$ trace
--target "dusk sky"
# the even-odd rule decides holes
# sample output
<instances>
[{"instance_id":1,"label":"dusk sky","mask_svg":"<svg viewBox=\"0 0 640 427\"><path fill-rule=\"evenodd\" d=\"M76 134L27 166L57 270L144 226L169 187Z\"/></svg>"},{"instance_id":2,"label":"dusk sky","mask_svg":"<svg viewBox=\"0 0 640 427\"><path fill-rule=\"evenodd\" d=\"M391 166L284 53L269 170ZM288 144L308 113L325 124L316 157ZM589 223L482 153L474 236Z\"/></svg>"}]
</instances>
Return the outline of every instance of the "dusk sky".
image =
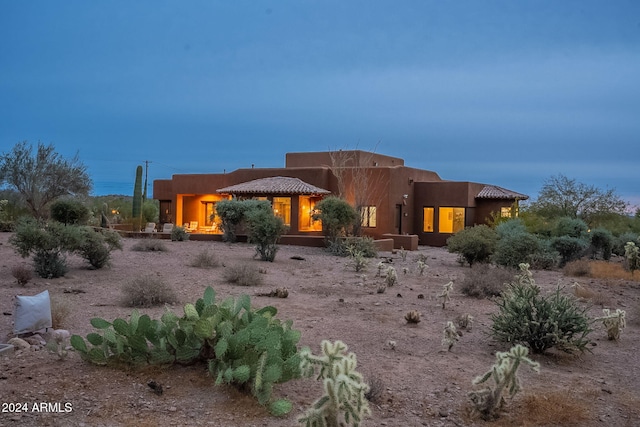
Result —
<instances>
[{"instance_id":1,"label":"dusk sky","mask_svg":"<svg viewBox=\"0 0 640 427\"><path fill-rule=\"evenodd\" d=\"M169 178L176 173L218 173L244 167L284 167L285 152L318 151L359 148L406 159L404 165L436 171L442 178L499 185L535 197L546 178L560 174L603 189L612 188L633 205L640 206L640 1L625 1L513 1L348 1L250 1L0 1L0 152L7 152L19 141L52 143L65 158L78 154L94 181L94 194L132 194L136 167L149 160L149 180Z\"/></svg>"}]
</instances>

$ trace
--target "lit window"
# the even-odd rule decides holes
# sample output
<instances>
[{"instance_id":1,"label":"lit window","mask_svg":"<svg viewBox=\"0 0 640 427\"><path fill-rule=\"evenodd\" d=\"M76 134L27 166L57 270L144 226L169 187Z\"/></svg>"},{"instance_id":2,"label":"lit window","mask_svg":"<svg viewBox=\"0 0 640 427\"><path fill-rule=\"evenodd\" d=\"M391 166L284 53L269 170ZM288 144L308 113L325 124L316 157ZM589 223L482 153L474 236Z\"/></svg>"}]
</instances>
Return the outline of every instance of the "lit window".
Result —
<instances>
[{"instance_id":1,"label":"lit window","mask_svg":"<svg viewBox=\"0 0 640 427\"><path fill-rule=\"evenodd\" d=\"M509 207L502 207L501 209L500 216L503 218L511 218L512 214L512 209Z\"/></svg>"},{"instance_id":2,"label":"lit window","mask_svg":"<svg viewBox=\"0 0 640 427\"><path fill-rule=\"evenodd\" d=\"M290 226L291 214L291 197L273 197L273 206L274 214L282 219L285 225Z\"/></svg>"},{"instance_id":3,"label":"lit window","mask_svg":"<svg viewBox=\"0 0 640 427\"><path fill-rule=\"evenodd\" d=\"M377 221L377 211L376 206L365 206L361 208L361 226L366 227L372 228L376 227Z\"/></svg>"},{"instance_id":4,"label":"lit window","mask_svg":"<svg viewBox=\"0 0 640 427\"><path fill-rule=\"evenodd\" d=\"M423 210L423 231L426 232L433 232L434 230L434 208L432 207L424 207Z\"/></svg>"},{"instance_id":5,"label":"lit window","mask_svg":"<svg viewBox=\"0 0 640 427\"><path fill-rule=\"evenodd\" d=\"M313 220L312 216L315 212L315 208L316 204L320 199L320 197L308 196L299 196L299 231L322 231L322 222L319 220Z\"/></svg>"},{"instance_id":6,"label":"lit window","mask_svg":"<svg viewBox=\"0 0 640 427\"><path fill-rule=\"evenodd\" d=\"M212 226L218 222L219 218L217 218L217 215L215 207L216 202L204 202L205 208L205 226Z\"/></svg>"},{"instance_id":7,"label":"lit window","mask_svg":"<svg viewBox=\"0 0 640 427\"><path fill-rule=\"evenodd\" d=\"M439 210L439 233L455 233L464 229L465 219L465 208L447 207L440 207Z\"/></svg>"}]
</instances>

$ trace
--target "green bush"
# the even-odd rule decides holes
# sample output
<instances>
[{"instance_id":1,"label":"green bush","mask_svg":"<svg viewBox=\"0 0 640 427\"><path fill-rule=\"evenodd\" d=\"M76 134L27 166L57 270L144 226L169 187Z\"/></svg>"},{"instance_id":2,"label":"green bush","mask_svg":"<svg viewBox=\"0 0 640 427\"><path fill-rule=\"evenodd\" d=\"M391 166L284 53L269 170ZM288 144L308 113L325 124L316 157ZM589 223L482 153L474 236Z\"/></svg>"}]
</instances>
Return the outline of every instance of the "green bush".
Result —
<instances>
[{"instance_id":1,"label":"green bush","mask_svg":"<svg viewBox=\"0 0 640 427\"><path fill-rule=\"evenodd\" d=\"M544 270L551 269L558 265L558 261L560 256L558 252L552 247L550 240L538 238L538 249L536 252L529 255L527 261L533 269Z\"/></svg>"},{"instance_id":2,"label":"green bush","mask_svg":"<svg viewBox=\"0 0 640 427\"><path fill-rule=\"evenodd\" d=\"M611 232L602 228L598 228L591 231L591 248L593 252L593 257L597 258L599 254L603 260L609 260L611 257L614 242L614 238Z\"/></svg>"},{"instance_id":3,"label":"green bush","mask_svg":"<svg viewBox=\"0 0 640 427\"><path fill-rule=\"evenodd\" d=\"M345 200L334 196L330 196L323 199L316 204L317 213L313 214L313 219L322 221L323 232L327 241L327 247L331 244L335 244L339 238L347 236L355 220L359 218L358 211Z\"/></svg>"},{"instance_id":4,"label":"green bush","mask_svg":"<svg viewBox=\"0 0 640 427\"><path fill-rule=\"evenodd\" d=\"M586 314L587 308L581 309L574 300L567 296L562 294L559 286L555 292L548 296L541 295L541 290L535 283L527 264L520 264L521 271L516 280L510 283L497 302L499 313L491 316L492 323L491 332L494 338L502 342L513 344L524 343L535 353L543 353L548 349L554 347L566 352L571 352L575 350L584 351L589 343L588 335L591 331L590 326L591 322Z\"/></svg>"},{"instance_id":5,"label":"green bush","mask_svg":"<svg viewBox=\"0 0 640 427\"><path fill-rule=\"evenodd\" d=\"M226 383L250 390L260 404L268 406L272 413L282 416L291 410L291 403L283 399L272 400L273 385L300 377L300 366L301 360L297 345L301 332L292 329L292 321L283 322L276 318L277 309L269 306L256 310L252 308L250 298L244 294L236 299L229 297L217 305L213 289L208 287L201 298L194 304L185 304L182 318L168 309L158 321L134 310L129 321L119 318L111 322L98 318L91 319L91 324L98 332L89 333L85 338L74 334L69 342L85 361L100 365L114 364L135 365L147 364L158 365L206 363L210 374L215 380L216 385Z\"/></svg>"},{"instance_id":6,"label":"green bush","mask_svg":"<svg viewBox=\"0 0 640 427\"><path fill-rule=\"evenodd\" d=\"M583 255L588 246L588 242L580 238L568 236L555 237L551 239L551 247L558 252L561 258L560 261L560 267L563 267L566 263L579 258Z\"/></svg>"},{"instance_id":7,"label":"green bush","mask_svg":"<svg viewBox=\"0 0 640 427\"><path fill-rule=\"evenodd\" d=\"M567 217L563 217L558 219L556 223L553 231L553 235L558 237L567 236L575 238L585 238L588 228L587 224L582 220L577 218Z\"/></svg>"},{"instance_id":8,"label":"green bush","mask_svg":"<svg viewBox=\"0 0 640 427\"><path fill-rule=\"evenodd\" d=\"M77 226L66 226L57 222L41 223L31 217L23 217L17 223L15 233L10 239L11 243L22 257L27 257L33 254L34 270L42 278L55 278L64 276L68 270L66 263L65 253L73 252L79 247L81 235Z\"/></svg>"},{"instance_id":9,"label":"green bush","mask_svg":"<svg viewBox=\"0 0 640 427\"><path fill-rule=\"evenodd\" d=\"M95 230L91 227L83 227L80 229L81 237L76 252L87 261L94 269L100 269L109 263L112 251L117 249L122 250L122 243L119 234L110 230L105 229L99 230Z\"/></svg>"},{"instance_id":10,"label":"green bush","mask_svg":"<svg viewBox=\"0 0 640 427\"><path fill-rule=\"evenodd\" d=\"M59 250L36 250L33 257L34 270L39 277L49 279L63 277L68 271L68 267L66 263L66 258Z\"/></svg>"},{"instance_id":11,"label":"green bush","mask_svg":"<svg viewBox=\"0 0 640 427\"><path fill-rule=\"evenodd\" d=\"M67 225L81 225L86 224L89 218L90 211L82 202L72 199L60 199L52 203L50 207L51 218L54 220Z\"/></svg>"},{"instance_id":12,"label":"green bush","mask_svg":"<svg viewBox=\"0 0 640 427\"><path fill-rule=\"evenodd\" d=\"M507 267L516 268L521 263L526 262L530 262L532 256L540 251L541 246L538 238L528 232L522 221L515 219L501 224L496 227L496 232L498 235L498 241L493 257L493 261L497 264Z\"/></svg>"},{"instance_id":13,"label":"green bush","mask_svg":"<svg viewBox=\"0 0 640 427\"><path fill-rule=\"evenodd\" d=\"M283 221L280 217L274 215L269 201L250 201L258 203L246 203L245 217L248 231L248 242L256 244L256 252L263 261L273 262L275 258L278 248L277 243L281 236L287 229Z\"/></svg>"},{"instance_id":14,"label":"green bush","mask_svg":"<svg viewBox=\"0 0 640 427\"><path fill-rule=\"evenodd\" d=\"M477 262L488 262L495 250L497 242L497 235L496 231L485 225L479 225L473 227L467 228L456 233L447 240L448 251L452 253L457 253L471 266Z\"/></svg>"},{"instance_id":15,"label":"green bush","mask_svg":"<svg viewBox=\"0 0 640 427\"><path fill-rule=\"evenodd\" d=\"M184 227L178 226L174 226L171 231L171 241L188 241L190 237L189 232L188 234Z\"/></svg>"},{"instance_id":16,"label":"green bush","mask_svg":"<svg viewBox=\"0 0 640 427\"><path fill-rule=\"evenodd\" d=\"M622 234L615 238L613 243L612 252L616 255L621 256L625 256L625 246L627 242L635 242L636 244L640 244L640 235L632 232L627 232Z\"/></svg>"},{"instance_id":17,"label":"green bush","mask_svg":"<svg viewBox=\"0 0 640 427\"><path fill-rule=\"evenodd\" d=\"M216 211L221 220L221 225L223 232L223 240L232 243L237 241L236 230L238 226L244 218L245 207L241 201L236 199L229 200L221 200L216 203Z\"/></svg>"}]
</instances>

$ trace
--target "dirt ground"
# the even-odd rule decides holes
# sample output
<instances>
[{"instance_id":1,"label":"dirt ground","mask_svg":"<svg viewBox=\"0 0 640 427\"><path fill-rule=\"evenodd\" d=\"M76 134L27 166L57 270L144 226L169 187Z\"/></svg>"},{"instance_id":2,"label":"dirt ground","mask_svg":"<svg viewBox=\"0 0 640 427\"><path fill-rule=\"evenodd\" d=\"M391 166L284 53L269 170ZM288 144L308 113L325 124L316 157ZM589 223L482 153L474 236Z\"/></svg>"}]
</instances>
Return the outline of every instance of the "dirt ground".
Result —
<instances>
[{"instance_id":1,"label":"dirt ground","mask_svg":"<svg viewBox=\"0 0 640 427\"><path fill-rule=\"evenodd\" d=\"M25 286L18 285L10 273L13 265L30 262L19 257L8 243L10 234L0 232L0 343L6 342L12 329L13 295L33 295L47 289L53 297L62 297L71 309L63 327L83 336L94 330L88 322L92 317L127 318L132 309L120 306L121 285L141 275L155 274L174 287L181 302L169 308L181 315L182 303L195 302L209 285L215 289L218 301L229 295L256 294L284 286L290 291L287 299L252 296L253 306L274 305L280 319L292 319L302 334L300 345L310 346L316 354L323 339L344 341L357 356L359 371L382 390L382 395L371 404L372 416L365 421L364 426L512 426L640 426L640 282L564 277L561 271L534 271L534 278L545 292L551 292L558 284L568 286L576 281L605 297L607 307L627 310L627 326L618 342L608 340L600 321L593 326L591 351L577 357L556 352L532 357L541 364L539 375L523 366L521 377L524 390L507 403L507 411L498 421L488 422L470 418L467 393L474 388L470 381L487 371L495 360L495 352L509 349L487 336L490 325L489 316L497 310L495 302L466 297L456 288L470 268L458 265L456 256L440 248L422 247L402 260L399 253L380 253L365 270L366 278L347 265L347 259L327 255L322 249L282 246L273 264L253 259L254 250L250 245L213 242L166 242L167 252L132 252L133 239L124 239L124 250L114 252L110 269L89 270L82 259L69 257L70 271L64 278L48 280L35 277ZM89 365L73 352L63 361L45 349L37 351L31 349L0 356L0 426L194 426L295 426L297 417L321 394L321 384L313 379L300 379L276 386L275 396L291 399L294 410L285 418L274 418L251 397L230 386L215 386L203 366L127 370ZM222 277L223 269L238 263L251 263L264 270L264 284L256 288L226 284ZM465 331L449 353L441 344L444 323L468 312L475 318L472 331ZM378 295L377 291L376 264L383 258L390 259L398 272L399 284ZM189 262L205 249L215 253L224 266L208 270L189 266ZM444 310L436 296L448 281L454 281L452 300ZM408 326L403 316L412 309L422 313L422 322ZM428 267L423 277L418 275L416 262L420 253L426 255ZM157 395L146 385L151 379L164 385L164 394ZM159 318L165 308L141 309L153 318ZM602 305L592 305L589 312L593 318L602 315ZM8 411L17 404L27 404L27 412ZM49 412L34 411L43 403L48 405ZM389 341L396 341L395 350L389 346ZM76 289L85 293L64 293Z\"/></svg>"}]
</instances>

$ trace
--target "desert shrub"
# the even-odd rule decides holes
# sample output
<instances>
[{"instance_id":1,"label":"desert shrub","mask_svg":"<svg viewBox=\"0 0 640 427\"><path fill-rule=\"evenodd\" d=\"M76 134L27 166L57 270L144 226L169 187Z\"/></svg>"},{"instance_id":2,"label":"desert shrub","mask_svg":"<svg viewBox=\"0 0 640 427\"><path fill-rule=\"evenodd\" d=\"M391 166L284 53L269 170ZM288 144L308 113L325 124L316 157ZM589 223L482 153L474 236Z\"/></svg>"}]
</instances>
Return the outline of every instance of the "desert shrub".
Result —
<instances>
[{"instance_id":1,"label":"desert shrub","mask_svg":"<svg viewBox=\"0 0 640 427\"><path fill-rule=\"evenodd\" d=\"M603 317L594 320L602 320L603 324L607 330L608 339L618 341L621 333L624 329L626 325L626 319L625 321L626 313L624 310L616 309L616 311L612 313L610 310L605 308L603 311Z\"/></svg>"},{"instance_id":2,"label":"desert shrub","mask_svg":"<svg viewBox=\"0 0 640 427\"><path fill-rule=\"evenodd\" d=\"M223 277L227 282L241 286L258 286L263 284L263 278L258 269L254 266L250 264L239 264L224 268Z\"/></svg>"},{"instance_id":3,"label":"desert shrub","mask_svg":"<svg viewBox=\"0 0 640 427\"><path fill-rule=\"evenodd\" d=\"M11 268L11 275L15 278L17 283L22 286L26 285L32 278L32 273L30 269L23 265L16 265Z\"/></svg>"},{"instance_id":4,"label":"desert shrub","mask_svg":"<svg viewBox=\"0 0 640 427\"><path fill-rule=\"evenodd\" d=\"M67 225L79 225L86 224L89 218L90 211L82 202L72 199L59 199L51 204L50 208L51 218L54 220Z\"/></svg>"},{"instance_id":5,"label":"desert shrub","mask_svg":"<svg viewBox=\"0 0 640 427\"><path fill-rule=\"evenodd\" d=\"M190 266L200 268L211 268L218 267L221 263L215 254L211 253L207 250L204 250L197 254L190 264Z\"/></svg>"},{"instance_id":6,"label":"desert shrub","mask_svg":"<svg viewBox=\"0 0 640 427\"><path fill-rule=\"evenodd\" d=\"M24 217L17 222L15 232L9 241L23 258L33 255L34 271L42 278L53 278L62 277L68 270L64 254L73 251L78 247L81 234L78 231L78 227L67 227L60 223L56 222L41 223L34 219Z\"/></svg>"},{"instance_id":7,"label":"desert shrub","mask_svg":"<svg viewBox=\"0 0 640 427\"><path fill-rule=\"evenodd\" d=\"M493 256L493 261L497 264L507 267L516 268L520 263L529 262L532 256L540 251L541 246L539 240L536 236L526 232L517 232L504 235L497 241L495 252Z\"/></svg>"},{"instance_id":8,"label":"desert shrub","mask_svg":"<svg viewBox=\"0 0 640 427\"><path fill-rule=\"evenodd\" d=\"M587 308L580 309L575 301L568 296L562 294L559 287L549 296L540 295L541 290L536 284L527 264L520 264L521 271L514 281L510 283L497 301L499 313L491 316L493 323L491 327L491 333L498 341L510 343L526 343L534 353L544 353L548 348L556 347L562 351L571 352L575 350L584 351L589 343L588 335L591 331L590 326L591 322L586 314Z\"/></svg>"},{"instance_id":9,"label":"desert shrub","mask_svg":"<svg viewBox=\"0 0 640 427\"><path fill-rule=\"evenodd\" d=\"M347 253L355 252L360 253L363 257L368 258L372 258L378 255L373 238L366 236L364 237L355 237L349 238L345 240L346 248Z\"/></svg>"},{"instance_id":10,"label":"desert shrub","mask_svg":"<svg viewBox=\"0 0 640 427\"><path fill-rule=\"evenodd\" d=\"M538 244L537 251L528 256L527 261L533 269L544 270L548 270L554 268L558 263L560 255L552 246L550 240L538 238Z\"/></svg>"},{"instance_id":11,"label":"desert shrub","mask_svg":"<svg viewBox=\"0 0 640 427\"><path fill-rule=\"evenodd\" d=\"M50 305L52 325L52 329L60 329L64 327L66 320L71 312L70 305L68 301L56 295L52 295L50 298Z\"/></svg>"},{"instance_id":12,"label":"desert shrub","mask_svg":"<svg viewBox=\"0 0 640 427\"><path fill-rule=\"evenodd\" d=\"M184 227L178 226L174 226L171 231L171 241L188 241L190 237L189 232L188 234Z\"/></svg>"},{"instance_id":13,"label":"desert shrub","mask_svg":"<svg viewBox=\"0 0 640 427\"><path fill-rule=\"evenodd\" d=\"M567 217L563 217L558 219L553 230L553 235L558 237L565 236L576 238L583 238L586 236L588 228L587 224L582 220L578 218Z\"/></svg>"},{"instance_id":14,"label":"desert shrub","mask_svg":"<svg viewBox=\"0 0 640 427\"><path fill-rule=\"evenodd\" d=\"M605 229L601 228L593 229L590 234L591 238L591 249L593 252L592 257L597 258L599 254L604 260L609 260L611 257L614 242L614 238L611 232Z\"/></svg>"},{"instance_id":15,"label":"desert shrub","mask_svg":"<svg viewBox=\"0 0 640 427\"><path fill-rule=\"evenodd\" d=\"M99 269L108 264L111 256L111 252L117 249L122 250L122 243L119 234L110 230L95 230L90 227L83 227L79 229L82 237L79 239L78 246L75 251L91 265L94 269Z\"/></svg>"},{"instance_id":16,"label":"desert shrub","mask_svg":"<svg viewBox=\"0 0 640 427\"><path fill-rule=\"evenodd\" d=\"M256 244L256 252L263 261L273 262L278 250L277 243L281 236L287 229L282 219L274 214L272 210L269 202L256 200L253 204L246 206L245 216L248 232L248 242Z\"/></svg>"},{"instance_id":17,"label":"desert shrub","mask_svg":"<svg viewBox=\"0 0 640 427\"><path fill-rule=\"evenodd\" d=\"M354 207L349 204L346 200L332 196L324 198L316 204L317 213L313 215L313 219L322 221L323 232L326 238L328 246L336 242L339 238L347 235L350 227L358 217L358 213Z\"/></svg>"},{"instance_id":18,"label":"desert shrub","mask_svg":"<svg viewBox=\"0 0 640 427\"><path fill-rule=\"evenodd\" d=\"M591 270L589 261L585 259L580 259L582 260L577 260L569 262L563 267L563 272L566 276L577 277L586 277L590 275Z\"/></svg>"},{"instance_id":19,"label":"desert shrub","mask_svg":"<svg viewBox=\"0 0 640 427\"><path fill-rule=\"evenodd\" d=\"M165 304L169 304L177 302L177 297L174 291L169 285L156 275L146 275L134 279L126 283L122 287L122 291L123 295L122 302L124 306L131 307L151 307Z\"/></svg>"},{"instance_id":20,"label":"desert shrub","mask_svg":"<svg viewBox=\"0 0 640 427\"><path fill-rule=\"evenodd\" d=\"M485 225L479 225L473 227L467 228L456 233L447 240L448 251L452 253L457 253L471 266L477 262L487 262L495 251L497 240L497 235L496 231Z\"/></svg>"},{"instance_id":21,"label":"desert shrub","mask_svg":"<svg viewBox=\"0 0 640 427\"><path fill-rule=\"evenodd\" d=\"M380 403L385 389L386 388L384 382L378 377L373 376L365 381L369 385L369 390L365 393L365 397L369 402L376 403Z\"/></svg>"},{"instance_id":22,"label":"desert shrub","mask_svg":"<svg viewBox=\"0 0 640 427\"><path fill-rule=\"evenodd\" d=\"M488 264L476 264L466 273L464 278L460 287L461 292L468 296L479 298L483 298L497 296L504 290L506 284L511 282L514 276L514 271L512 270L499 267L494 267Z\"/></svg>"},{"instance_id":23,"label":"desert shrub","mask_svg":"<svg viewBox=\"0 0 640 427\"><path fill-rule=\"evenodd\" d=\"M60 251L54 250L38 250L34 253L33 260L34 270L39 277L49 279L63 277L68 271L68 267L66 263L66 258Z\"/></svg>"},{"instance_id":24,"label":"desert shrub","mask_svg":"<svg viewBox=\"0 0 640 427\"><path fill-rule=\"evenodd\" d=\"M620 235L614 239L612 250L613 253L619 256L624 256L625 252L624 248L627 242L635 242L640 244L640 237L638 234L631 232L627 232Z\"/></svg>"},{"instance_id":25,"label":"desert shrub","mask_svg":"<svg viewBox=\"0 0 640 427\"><path fill-rule=\"evenodd\" d=\"M584 239L568 236L562 236L558 237L551 238L551 246L560 254L560 267L564 267L567 262L580 258L580 256L584 254L585 249L587 248L588 244Z\"/></svg>"},{"instance_id":26,"label":"desert shrub","mask_svg":"<svg viewBox=\"0 0 640 427\"><path fill-rule=\"evenodd\" d=\"M300 369L303 375L309 377L315 375L317 367L319 372L317 379L322 381L324 394L314 403L298 421L304 427L324 426L359 426L365 417L370 416L371 412L366 397L369 387L364 381L362 375L356 371L357 362L355 353L346 353L348 348L343 342L339 341L332 343L326 340L321 343L322 354L317 356L312 354L308 347L301 351L301 362Z\"/></svg>"},{"instance_id":27,"label":"desert shrub","mask_svg":"<svg viewBox=\"0 0 640 427\"><path fill-rule=\"evenodd\" d=\"M275 415L283 415L291 410L292 404L284 399L272 400L273 385L300 377L301 358L297 346L301 332L292 329L292 321L282 321L276 317L277 309L269 306L258 309L252 309L250 299L246 294L237 298L230 297L219 303L215 302L215 292L209 286L195 304L188 303L183 308L184 315L180 317L167 309L159 320L153 319L134 310L129 321L119 318L112 322L99 318L91 318L91 325L98 330L89 334L84 338L77 335L71 336L70 343L85 361L100 365L139 365L144 364L159 365L203 363L207 365L209 375L215 379L215 384L231 384L250 392Z\"/></svg>"},{"instance_id":28,"label":"desert shrub","mask_svg":"<svg viewBox=\"0 0 640 427\"><path fill-rule=\"evenodd\" d=\"M505 237L512 235L520 235L524 233L528 233L526 226L523 221L519 218L512 218L500 223L496 225L495 229L497 234L499 239Z\"/></svg>"},{"instance_id":29,"label":"desert shrub","mask_svg":"<svg viewBox=\"0 0 640 427\"><path fill-rule=\"evenodd\" d=\"M242 201L235 199L229 200L221 200L216 203L216 212L221 220L221 225L223 232L223 240L227 242L236 242L236 229L244 217L245 208Z\"/></svg>"},{"instance_id":30,"label":"desert shrub","mask_svg":"<svg viewBox=\"0 0 640 427\"><path fill-rule=\"evenodd\" d=\"M149 238L144 238L146 239L141 239L132 246L131 250L135 251L144 252L165 252L168 250L167 247L163 241L159 239Z\"/></svg>"}]
</instances>

